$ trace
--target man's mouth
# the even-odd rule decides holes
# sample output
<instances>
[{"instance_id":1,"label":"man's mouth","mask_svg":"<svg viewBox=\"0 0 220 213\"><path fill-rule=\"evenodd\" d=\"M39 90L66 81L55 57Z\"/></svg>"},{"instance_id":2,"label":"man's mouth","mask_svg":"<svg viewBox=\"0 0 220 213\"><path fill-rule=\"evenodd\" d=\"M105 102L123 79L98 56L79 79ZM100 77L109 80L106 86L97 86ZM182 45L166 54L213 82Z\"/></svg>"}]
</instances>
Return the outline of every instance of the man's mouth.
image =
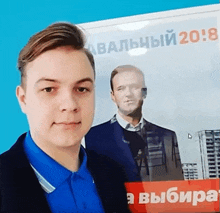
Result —
<instances>
[{"instance_id":1,"label":"man's mouth","mask_svg":"<svg viewBox=\"0 0 220 213\"><path fill-rule=\"evenodd\" d=\"M56 123L55 121L55 124L59 124L68 125L80 124L81 122L82 121L74 122L75 121L71 122L63 121L65 122L58 122Z\"/></svg>"},{"instance_id":2,"label":"man's mouth","mask_svg":"<svg viewBox=\"0 0 220 213\"><path fill-rule=\"evenodd\" d=\"M72 122L67 121L63 121L61 122L56 122L52 123L59 127L68 128L76 128L80 126L81 125L81 121L70 121Z\"/></svg>"},{"instance_id":3,"label":"man's mouth","mask_svg":"<svg viewBox=\"0 0 220 213\"><path fill-rule=\"evenodd\" d=\"M129 103L133 103L135 101L131 100L127 100L124 102Z\"/></svg>"}]
</instances>

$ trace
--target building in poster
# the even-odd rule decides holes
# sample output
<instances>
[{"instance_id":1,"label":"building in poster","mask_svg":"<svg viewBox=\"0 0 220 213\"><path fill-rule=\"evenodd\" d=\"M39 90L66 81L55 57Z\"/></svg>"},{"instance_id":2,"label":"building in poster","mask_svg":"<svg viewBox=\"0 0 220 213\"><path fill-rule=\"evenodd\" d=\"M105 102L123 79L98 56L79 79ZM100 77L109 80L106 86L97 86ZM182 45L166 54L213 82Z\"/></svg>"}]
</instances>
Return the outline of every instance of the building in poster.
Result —
<instances>
[{"instance_id":1,"label":"building in poster","mask_svg":"<svg viewBox=\"0 0 220 213\"><path fill-rule=\"evenodd\" d=\"M197 163L183 163L182 166L184 178L186 180L193 180L198 179L198 168Z\"/></svg>"},{"instance_id":2,"label":"building in poster","mask_svg":"<svg viewBox=\"0 0 220 213\"><path fill-rule=\"evenodd\" d=\"M220 129L216 130L207 130L199 131L198 134L199 143L201 156L202 167L203 177L204 179L213 178L219 178L220 176Z\"/></svg>"}]
</instances>

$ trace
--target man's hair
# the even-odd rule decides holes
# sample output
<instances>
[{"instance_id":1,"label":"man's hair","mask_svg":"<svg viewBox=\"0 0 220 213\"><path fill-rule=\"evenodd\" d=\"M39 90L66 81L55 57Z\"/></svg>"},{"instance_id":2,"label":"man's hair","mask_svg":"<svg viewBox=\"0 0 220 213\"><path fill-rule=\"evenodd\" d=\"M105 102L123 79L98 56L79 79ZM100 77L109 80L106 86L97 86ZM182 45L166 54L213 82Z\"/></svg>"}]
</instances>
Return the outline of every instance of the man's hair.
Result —
<instances>
[{"instance_id":1,"label":"man's hair","mask_svg":"<svg viewBox=\"0 0 220 213\"><path fill-rule=\"evenodd\" d=\"M141 73L143 77L144 80L144 75L142 71L138 68L132 65L121 65L117 67L111 72L110 83L111 91L113 91L113 79L118 73L127 71L131 71L135 70Z\"/></svg>"},{"instance_id":2,"label":"man's hair","mask_svg":"<svg viewBox=\"0 0 220 213\"><path fill-rule=\"evenodd\" d=\"M21 86L25 86L24 82L26 75L25 69L28 63L32 62L34 60L40 55L45 52L59 47L69 46L75 50L83 50L87 56L91 64L95 75L95 65L93 56L85 47L85 37L82 31L76 26L70 23L61 22L59 23L55 23L49 26L48 27L32 36L24 48L20 51L18 59L18 63L17 65L21 75Z\"/></svg>"}]
</instances>

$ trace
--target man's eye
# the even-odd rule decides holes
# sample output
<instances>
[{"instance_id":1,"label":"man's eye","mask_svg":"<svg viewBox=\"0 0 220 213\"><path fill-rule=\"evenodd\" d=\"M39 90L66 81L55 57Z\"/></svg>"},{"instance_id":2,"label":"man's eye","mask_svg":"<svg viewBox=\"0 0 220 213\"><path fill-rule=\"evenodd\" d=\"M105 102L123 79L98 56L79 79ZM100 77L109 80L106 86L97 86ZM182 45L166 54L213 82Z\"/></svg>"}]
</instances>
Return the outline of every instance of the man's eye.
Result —
<instances>
[{"instance_id":1,"label":"man's eye","mask_svg":"<svg viewBox=\"0 0 220 213\"><path fill-rule=\"evenodd\" d=\"M124 87L120 87L116 89L119 91L123 91L124 89Z\"/></svg>"},{"instance_id":2,"label":"man's eye","mask_svg":"<svg viewBox=\"0 0 220 213\"><path fill-rule=\"evenodd\" d=\"M45 88L42 90L48 93L52 92L54 89L55 88L49 87Z\"/></svg>"},{"instance_id":3,"label":"man's eye","mask_svg":"<svg viewBox=\"0 0 220 213\"><path fill-rule=\"evenodd\" d=\"M77 87L77 92L84 93L90 90L84 87L79 87L78 89Z\"/></svg>"}]
</instances>

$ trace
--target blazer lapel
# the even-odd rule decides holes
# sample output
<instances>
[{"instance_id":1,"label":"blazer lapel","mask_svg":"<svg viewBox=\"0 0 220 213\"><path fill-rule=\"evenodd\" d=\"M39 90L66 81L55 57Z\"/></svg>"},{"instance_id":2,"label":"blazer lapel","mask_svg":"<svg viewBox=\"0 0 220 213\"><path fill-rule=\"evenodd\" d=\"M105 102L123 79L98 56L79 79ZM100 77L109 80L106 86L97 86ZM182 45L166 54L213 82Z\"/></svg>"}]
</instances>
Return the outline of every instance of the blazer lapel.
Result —
<instances>
[{"instance_id":1,"label":"blazer lapel","mask_svg":"<svg viewBox=\"0 0 220 213\"><path fill-rule=\"evenodd\" d=\"M120 153L119 157L120 157L121 164L125 166L124 167L128 176L128 180L131 181L140 181L140 176L137 165L134 159L129 146L129 139L124 137L123 129L122 128L117 121L112 124L114 129L114 137L116 144L116 149L119 149L121 153Z\"/></svg>"},{"instance_id":2,"label":"blazer lapel","mask_svg":"<svg viewBox=\"0 0 220 213\"><path fill-rule=\"evenodd\" d=\"M117 147L121 150L121 154L125 159L126 157L126 161L129 161L130 164L135 164L134 161L132 154L129 147L129 139L128 139L124 137L123 130L118 123L119 122L114 122L116 123L112 124L114 129L114 136Z\"/></svg>"},{"instance_id":3,"label":"blazer lapel","mask_svg":"<svg viewBox=\"0 0 220 213\"><path fill-rule=\"evenodd\" d=\"M1 208L7 212L13 211L20 212L26 212L33 213L31 212L51 213L46 199L44 193L34 172L30 165L23 148L23 143L25 136L25 134L19 138L13 147L9 150L5 156L2 161L3 161L1 166L5 172L0 176L1 184L1 189L3 197L2 206Z\"/></svg>"},{"instance_id":4,"label":"blazer lapel","mask_svg":"<svg viewBox=\"0 0 220 213\"><path fill-rule=\"evenodd\" d=\"M97 190L98 193L103 205L103 207L106 213L112 213L131 212L127 210L126 211L127 207L126 190L124 186L126 179L124 171L122 171L122 169L117 166L120 166L110 159L105 157L106 156L99 156L93 151L88 151L87 149L87 153L88 159L87 164L89 171L90 171L95 183Z\"/></svg>"}]
</instances>

